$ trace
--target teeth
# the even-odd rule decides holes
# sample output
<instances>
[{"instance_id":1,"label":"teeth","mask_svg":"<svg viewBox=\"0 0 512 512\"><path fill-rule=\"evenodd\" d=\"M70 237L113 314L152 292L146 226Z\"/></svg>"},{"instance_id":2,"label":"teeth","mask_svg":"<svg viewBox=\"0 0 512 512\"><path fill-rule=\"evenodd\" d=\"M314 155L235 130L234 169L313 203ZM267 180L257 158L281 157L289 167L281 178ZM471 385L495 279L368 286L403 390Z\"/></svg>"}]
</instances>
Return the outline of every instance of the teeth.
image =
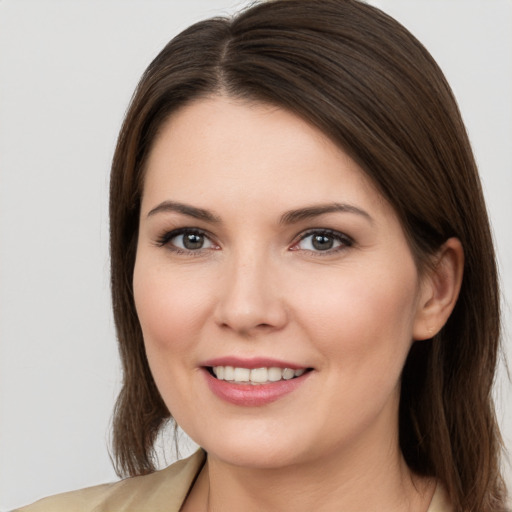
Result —
<instances>
[{"instance_id":1,"label":"teeth","mask_svg":"<svg viewBox=\"0 0 512 512\"><path fill-rule=\"evenodd\" d=\"M287 368L286 367L283 371L283 379L288 380L292 379L294 376L294 370Z\"/></svg>"},{"instance_id":2,"label":"teeth","mask_svg":"<svg viewBox=\"0 0 512 512\"><path fill-rule=\"evenodd\" d=\"M253 383L263 383L268 381L268 372L267 368L259 368L257 369L252 369L250 372L250 381Z\"/></svg>"},{"instance_id":3,"label":"teeth","mask_svg":"<svg viewBox=\"0 0 512 512\"><path fill-rule=\"evenodd\" d=\"M238 368L234 368L234 375L233 380L237 382L249 382L250 378L251 370L246 368L240 368L236 367Z\"/></svg>"},{"instance_id":4,"label":"teeth","mask_svg":"<svg viewBox=\"0 0 512 512\"><path fill-rule=\"evenodd\" d=\"M224 368L223 369L223 377L218 377L218 378L226 380L234 380L234 368L230 366L225 366L227 367L217 367L220 369Z\"/></svg>"},{"instance_id":5,"label":"teeth","mask_svg":"<svg viewBox=\"0 0 512 512\"><path fill-rule=\"evenodd\" d=\"M268 374L268 380L272 382L275 382L281 380L282 376L282 372L281 368L274 367L270 367L267 372Z\"/></svg>"},{"instance_id":6,"label":"teeth","mask_svg":"<svg viewBox=\"0 0 512 512\"><path fill-rule=\"evenodd\" d=\"M282 368L276 367L251 369L238 367L224 366L215 366L212 370L217 379L240 383L261 384L272 382L276 382L280 380L288 380L303 375L306 370L304 368L295 370L288 368Z\"/></svg>"}]
</instances>

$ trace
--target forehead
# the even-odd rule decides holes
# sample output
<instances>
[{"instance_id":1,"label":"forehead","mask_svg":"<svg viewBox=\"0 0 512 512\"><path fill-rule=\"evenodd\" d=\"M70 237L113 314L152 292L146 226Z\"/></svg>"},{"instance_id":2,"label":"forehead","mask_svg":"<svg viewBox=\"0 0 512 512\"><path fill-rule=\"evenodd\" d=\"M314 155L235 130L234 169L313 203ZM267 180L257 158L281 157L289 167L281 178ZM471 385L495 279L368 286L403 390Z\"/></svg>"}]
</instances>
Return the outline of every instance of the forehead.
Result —
<instances>
[{"instance_id":1,"label":"forehead","mask_svg":"<svg viewBox=\"0 0 512 512\"><path fill-rule=\"evenodd\" d=\"M144 187L143 202L149 198L153 201L171 199L209 203L202 206L213 207L227 199L248 202L265 202L292 208L306 203L349 200L381 208L390 208L366 175L350 157L318 129L287 110L269 104L242 101L221 96L216 96L195 101L174 112L160 130L147 161ZM179 196L170 198L165 195Z\"/></svg>"}]
</instances>

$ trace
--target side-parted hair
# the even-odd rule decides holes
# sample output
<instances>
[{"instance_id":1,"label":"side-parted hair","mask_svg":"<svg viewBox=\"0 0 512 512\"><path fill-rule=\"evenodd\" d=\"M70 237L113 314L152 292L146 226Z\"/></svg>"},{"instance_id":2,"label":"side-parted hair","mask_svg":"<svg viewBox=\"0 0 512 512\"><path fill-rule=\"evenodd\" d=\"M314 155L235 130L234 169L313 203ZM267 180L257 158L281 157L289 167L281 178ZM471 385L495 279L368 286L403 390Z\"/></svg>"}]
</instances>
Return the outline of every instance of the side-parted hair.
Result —
<instances>
[{"instance_id":1,"label":"side-parted hair","mask_svg":"<svg viewBox=\"0 0 512 512\"><path fill-rule=\"evenodd\" d=\"M487 213L476 166L457 104L441 71L425 48L400 24L377 9L356 0L275 0L257 4L232 18L215 18L194 24L172 40L152 62L140 80L122 127L112 165L110 196L111 266L113 309L125 377L113 418L113 451L119 475L140 475L154 470L154 444L159 431L172 420L153 380L145 353L142 333L135 309L132 284L145 163L161 126L175 110L196 99L217 95L272 104L292 112L322 131L359 165L398 214L420 272L429 266L433 255L450 236L459 238L465 253L464 276L458 302L445 327L430 340L414 342L403 370L399 418L400 448L410 468L418 474L436 477L447 489L455 511L504 512L506 490L500 471L501 441L491 394L499 350L500 328L500 302L494 251Z\"/></svg>"}]
</instances>

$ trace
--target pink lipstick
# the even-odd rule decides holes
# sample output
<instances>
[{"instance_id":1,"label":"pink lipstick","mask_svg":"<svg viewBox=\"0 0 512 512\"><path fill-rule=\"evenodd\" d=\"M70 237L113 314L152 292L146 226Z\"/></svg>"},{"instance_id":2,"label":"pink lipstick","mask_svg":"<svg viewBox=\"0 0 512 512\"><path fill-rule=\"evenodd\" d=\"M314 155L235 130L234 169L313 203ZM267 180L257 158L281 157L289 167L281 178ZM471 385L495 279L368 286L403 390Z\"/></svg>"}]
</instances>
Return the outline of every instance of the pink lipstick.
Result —
<instances>
[{"instance_id":1,"label":"pink lipstick","mask_svg":"<svg viewBox=\"0 0 512 512\"><path fill-rule=\"evenodd\" d=\"M311 373L311 369L294 363L265 358L256 358L244 359L233 357L224 357L205 361L201 366L209 388L217 397L227 402L241 406L261 406L275 401L294 391L304 383Z\"/></svg>"}]
</instances>

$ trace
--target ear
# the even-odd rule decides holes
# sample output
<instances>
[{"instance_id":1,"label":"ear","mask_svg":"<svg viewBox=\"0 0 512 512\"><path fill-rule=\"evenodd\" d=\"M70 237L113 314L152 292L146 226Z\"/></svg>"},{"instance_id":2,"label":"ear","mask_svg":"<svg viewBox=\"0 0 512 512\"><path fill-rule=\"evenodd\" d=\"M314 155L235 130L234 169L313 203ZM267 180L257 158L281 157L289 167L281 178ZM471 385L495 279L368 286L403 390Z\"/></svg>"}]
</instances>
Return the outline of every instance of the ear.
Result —
<instances>
[{"instance_id":1,"label":"ear","mask_svg":"<svg viewBox=\"0 0 512 512\"><path fill-rule=\"evenodd\" d=\"M413 330L413 340L422 340L431 338L437 334L445 324L454 308L458 297L463 277L464 259L464 252L460 241L456 238L450 238L443 244L434 258L432 269L428 269L423 277Z\"/></svg>"}]
</instances>

